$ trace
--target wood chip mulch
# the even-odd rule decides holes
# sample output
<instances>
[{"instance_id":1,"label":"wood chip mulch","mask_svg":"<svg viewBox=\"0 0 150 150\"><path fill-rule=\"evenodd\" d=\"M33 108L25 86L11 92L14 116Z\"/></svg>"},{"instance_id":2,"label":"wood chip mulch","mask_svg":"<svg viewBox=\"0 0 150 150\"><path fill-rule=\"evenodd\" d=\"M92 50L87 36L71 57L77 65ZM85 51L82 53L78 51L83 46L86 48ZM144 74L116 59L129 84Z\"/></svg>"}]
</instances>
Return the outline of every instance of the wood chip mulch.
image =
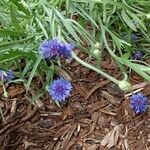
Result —
<instances>
[{"instance_id":1,"label":"wood chip mulch","mask_svg":"<svg viewBox=\"0 0 150 150\"><path fill-rule=\"evenodd\" d=\"M136 116L130 107L130 102L129 98L125 98L124 94L113 84L99 75L74 63L73 67L69 69L69 63L66 67L70 76L71 76L74 88L72 95L62 107L60 108L54 103L48 95L44 95L41 99L36 101L33 105L29 96L25 92L23 85L10 85L7 90L9 96L7 99L2 96L2 88L1 90L0 107L3 111L4 115L4 120L0 119L0 150L110 150L150 150L150 112L149 110L143 114ZM120 74L117 74L117 68L109 62L112 65L102 64L109 67L109 73L115 77L120 79ZM150 92L146 91L147 87L144 87L143 92L150 98ZM111 65L114 68L110 69Z\"/></svg>"}]
</instances>

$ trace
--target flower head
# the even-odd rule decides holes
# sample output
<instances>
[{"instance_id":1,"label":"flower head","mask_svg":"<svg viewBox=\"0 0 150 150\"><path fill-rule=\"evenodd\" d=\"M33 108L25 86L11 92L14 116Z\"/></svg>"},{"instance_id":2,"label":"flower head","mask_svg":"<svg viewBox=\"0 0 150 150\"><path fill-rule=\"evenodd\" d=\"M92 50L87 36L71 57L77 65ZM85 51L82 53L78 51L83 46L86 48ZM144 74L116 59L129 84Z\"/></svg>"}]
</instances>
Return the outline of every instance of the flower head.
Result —
<instances>
[{"instance_id":1,"label":"flower head","mask_svg":"<svg viewBox=\"0 0 150 150\"><path fill-rule=\"evenodd\" d=\"M142 51L135 51L133 54L132 59L137 60L141 60L143 58L144 54Z\"/></svg>"},{"instance_id":2,"label":"flower head","mask_svg":"<svg viewBox=\"0 0 150 150\"><path fill-rule=\"evenodd\" d=\"M136 33L132 33L130 38L132 42L136 42L138 39L138 37ZM127 34L123 34L122 37L123 40L128 41L128 35Z\"/></svg>"},{"instance_id":3,"label":"flower head","mask_svg":"<svg viewBox=\"0 0 150 150\"><path fill-rule=\"evenodd\" d=\"M138 94L134 94L130 97L131 101L131 106L135 113L140 113L145 112L148 106L148 98L141 93L136 93Z\"/></svg>"},{"instance_id":4,"label":"flower head","mask_svg":"<svg viewBox=\"0 0 150 150\"><path fill-rule=\"evenodd\" d=\"M72 90L73 87L72 87L71 83L67 80L61 77L59 78L58 79L53 81L49 86L48 89L49 95L51 95L52 99L53 99L59 102L64 101L65 101L65 100L69 95L70 97L70 94Z\"/></svg>"},{"instance_id":5,"label":"flower head","mask_svg":"<svg viewBox=\"0 0 150 150\"><path fill-rule=\"evenodd\" d=\"M138 39L137 35L135 34L137 33L133 33L132 32L131 37L132 42L136 42Z\"/></svg>"},{"instance_id":6,"label":"flower head","mask_svg":"<svg viewBox=\"0 0 150 150\"><path fill-rule=\"evenodd\" d=\"M61 57L68 59L66 58L70 58L71 56L71 52L74 47L73 45L68 43L64 43L58 39L54 39L52 40L46 40L42 42L39 49L40 53L41 54L43 58L48 58L52 59L63 58Z\"/></svg>"},{"instance_id":7,"label":"flower head","mask_svg":"<svg viewBox=\"0 0 150 150\"><path fill-rule=\"evenodd\" d=\"M12 70L8 70L6 73L4 70L0 70L0 79L3 81L7 82L11 81L14 77L14 74Z\"/></svg>"}]
</instances>

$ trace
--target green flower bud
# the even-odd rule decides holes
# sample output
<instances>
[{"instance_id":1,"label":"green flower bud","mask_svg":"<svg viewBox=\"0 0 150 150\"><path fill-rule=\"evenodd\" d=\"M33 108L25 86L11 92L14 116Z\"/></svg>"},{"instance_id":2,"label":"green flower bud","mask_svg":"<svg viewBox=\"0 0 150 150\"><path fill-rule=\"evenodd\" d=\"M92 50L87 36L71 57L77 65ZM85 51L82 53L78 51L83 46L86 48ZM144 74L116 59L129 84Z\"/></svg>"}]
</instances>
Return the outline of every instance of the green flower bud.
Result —
<instances>
[{"instance_id":1,"label":"green flower bud","mask_svg":"<svg viewBox=\"0 0 150 150\"><path fill-rule=\"evenodd\" d=\"M147 19L150 19L150 14L147 14Z\"/></svg>"},{"instance_id":2,"label":"green flower bud","mask_svg":"<svg viewBox=\"0 0 150 150\"><path fill-rule=\"evenodd\" d=\"M98 42L97 41L95 45L94 45L96 49L100 49L100 43Z\"/></svg>"},{"instance_id":3,"label":"green flower bud","mask_svg":"<svg viewBox=\"0 0 150 150\"><path fill-rule=\"evenodd\" d=\"M98 57L100 54L100 50L98 49L97 49L93 50L93 52L94 56Z\"/></svg>"},{"instance_id":4,"label":"green flower bud","mask_svg":"<svg viewBox=\"0 0 150 150\"><path fill-rule=\"evenodd\" d=\"M118 85L121 90L125 92L128 92L132 90L132 86L131 83L127 82L129 81L123 80L118 82L120 83Z\"/></svg>"}]
</instances>

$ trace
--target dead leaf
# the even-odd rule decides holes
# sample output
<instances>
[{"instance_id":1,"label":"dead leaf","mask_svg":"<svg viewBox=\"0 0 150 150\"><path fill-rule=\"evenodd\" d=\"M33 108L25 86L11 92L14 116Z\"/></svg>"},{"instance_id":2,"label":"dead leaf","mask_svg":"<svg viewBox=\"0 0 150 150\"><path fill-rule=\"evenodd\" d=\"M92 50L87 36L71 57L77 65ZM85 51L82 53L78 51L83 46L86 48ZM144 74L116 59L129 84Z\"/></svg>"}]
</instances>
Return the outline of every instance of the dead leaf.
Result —
<instances>
[{"instance_id":1,"label":"dead leaf","mask_svg":"<svg viewBox=\"0 0 150 150\"><path fill-rule=\"evenodd\" d=\"M112 147L117 145L119 138L120 134L121 136L121 131L123 127L123 124L122 124L115 126L104 138L101 142L101 145L104 146L105 146L110 149Z\"/></svg>"}]
</instances>

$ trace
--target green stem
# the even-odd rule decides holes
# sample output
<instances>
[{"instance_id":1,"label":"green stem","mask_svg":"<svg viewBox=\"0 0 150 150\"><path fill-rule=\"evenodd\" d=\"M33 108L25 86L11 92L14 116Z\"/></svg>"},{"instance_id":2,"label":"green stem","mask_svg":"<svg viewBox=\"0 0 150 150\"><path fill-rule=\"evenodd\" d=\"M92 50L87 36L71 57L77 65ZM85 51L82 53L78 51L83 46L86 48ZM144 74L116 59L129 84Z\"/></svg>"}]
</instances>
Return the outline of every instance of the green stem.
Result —
<instances>
[{"instance_id":1,"label":"green stem","mask_svg":"<svg viewBox=\"0 0 150 150\"><path fill-rule=\"evenodd\" d=\"M101 69L101 58L96 58L96 67L99 69Z\"/></svg>"},{"instance_id":2,"label":"green stem","mask_svg":"<svg viewBox=\"0 0 150 150\"><path fill-rule=\"evenodd\" d=\"M79 58L78 58L74 52L72 50L72 57L78 62L84 66L102 75L107 78L113 82L118 85L120 81L114 78L108 74L95 67L90 64L87 63L83 61Z\"/></svg>"},{"instance_id":3,"label":"green stem","mask_svg":"<svg viewBox=\"0 0 150 150\"><path fill-rule=\"evenodd\" d=\"M4 84L2 85L4 93L4 95L3 93L4 97L6 97L7 99L8 95L8 94L5 88Z\"/></svg>"}]
</instances>

